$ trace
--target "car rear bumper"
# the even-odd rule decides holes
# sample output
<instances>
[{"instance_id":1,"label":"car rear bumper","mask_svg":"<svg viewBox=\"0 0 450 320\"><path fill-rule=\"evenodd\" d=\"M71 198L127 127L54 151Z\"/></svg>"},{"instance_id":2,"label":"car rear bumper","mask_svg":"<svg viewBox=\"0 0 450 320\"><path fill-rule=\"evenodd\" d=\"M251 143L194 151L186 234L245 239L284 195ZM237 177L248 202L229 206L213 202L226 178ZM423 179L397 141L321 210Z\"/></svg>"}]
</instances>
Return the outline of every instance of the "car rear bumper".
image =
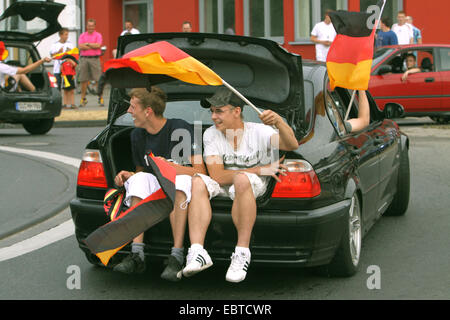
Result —
<instances>
[{"instance_id":1,"label":"car rear bumper","mask_svg":"<svg viewBox=\"0 0 450 320\"><path fill-rule=\"evenodd\" d=\"M333 257L340 242L351 200L345 200L328 206L308 211L288 211L258 212L251 240L252 264L299 266L315 266L329 263ZM226 210L215 210L206 237L205 247L215 262L228 262L236 244L236 232L232 220L230 212ZM84 200L76 198L70 202L71 211L75 226L77 240L81 249L87 253L90 252L82 241L94 230L108 221L101 201L89 200ZM167 218L165 221L155 226L145 233L145 240L146 244L145 253L151 258L166 258L173 244L170 226ZM127 252L130 248L127 246L118 254ZM188 234L184 245L189 246Z\"/></svg>"},{"instance_id":2,"label":"car rear bumper","mask_svg":"<svg viewBox=\"0 0 450 320\"><path fill-rule=\"evenodd\" d=\"M56 88L51 88L50 92L28 93L2 93L0 96L0 120L4 122L15 123L21 123L23 122L41 119L49 119L57 117L61 114L61 95ZM41 110L19 111L16 102L41 102Z\"/></svg>"}]
</instances>

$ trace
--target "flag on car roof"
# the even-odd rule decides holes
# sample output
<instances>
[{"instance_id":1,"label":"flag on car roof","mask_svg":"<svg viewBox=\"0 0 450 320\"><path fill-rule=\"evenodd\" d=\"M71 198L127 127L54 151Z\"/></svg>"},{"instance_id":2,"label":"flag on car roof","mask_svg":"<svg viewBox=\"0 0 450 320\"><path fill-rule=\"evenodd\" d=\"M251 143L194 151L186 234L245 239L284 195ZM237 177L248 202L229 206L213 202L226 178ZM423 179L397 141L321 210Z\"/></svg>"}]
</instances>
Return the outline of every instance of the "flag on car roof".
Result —
<instances>
[{"instance_id":1,"label":"flag on car roof","mask_svg":"<svg viewBox=\"0 0 450 320\"><path fill-rule=\"evenodd\" d=\"M333 91L336 86L344 88L356 90L367 90L369 84L374 48L374 38L377 24L372 28L368 28L368 21L371 19L372 13L362 12L353 12L338 10L329 14L337 35L329 49L326 64L330 81L330 86Z\"/></svg>"},{"instance_id":2,"label":"flag on car roof","mask_svg":"<svg viewBox=\"0 0 450 320\"><path fill-rule=\"evenodd\" d=\"M112 210L108 210L107 214L109 214L112 221L102 226L90 234L84 241L92 253L96 255L105 266L114 255L137 236L158 223L168 217L173 208L175 197L175 182L176 170L163 160L156 158L151 154L146 157L148 165L144 171L154 174L160 184L161 188L157 191L124 212L118 212L119 202L115 202ZM105 200L108 200L118 192L111 190L105 194ZM123 197L119 196L118 201L122 201Z\"/></svg>"},{"instance_id":3,"label":"flag on car roof","mask_svg":"<svg viewBox=\"0 0 450 320\"><path fill-rule=\"evenodd\" d=\"M223 81L215 72L193 57L166 41L160 41L142 47L129 52L119 59L112 59L106 62L104 66L104 71L107 75L108 70L123 68L130 68L140 73L147 74L160 74L167 75L185 82L200 85L222 85Z\"/></svg>"}]
</instances>

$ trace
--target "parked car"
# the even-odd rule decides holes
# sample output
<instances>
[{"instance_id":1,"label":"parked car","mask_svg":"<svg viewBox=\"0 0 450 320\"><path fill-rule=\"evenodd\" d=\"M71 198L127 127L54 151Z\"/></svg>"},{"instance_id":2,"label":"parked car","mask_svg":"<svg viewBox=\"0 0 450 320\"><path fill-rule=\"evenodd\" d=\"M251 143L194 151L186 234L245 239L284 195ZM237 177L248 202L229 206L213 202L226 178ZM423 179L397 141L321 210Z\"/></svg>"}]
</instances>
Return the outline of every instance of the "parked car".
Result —
<instances>
[{"instance_id":1,"label":"parked car","mask_svg":"<svg viewBox=\"0 0 450 320\"><path fill-rule=\"evenodd\" d=\"M419 45L408 45L380 47L375 53L372 68L372 72L369 89L381 110L387 103L394 102L401 104L404 108L406 116L429 116L435 121L448 123L450 120L450 45L440 44L423 44ZM406 69L405 59L407 54L413 54L417 59L417 66L421 69L420 73L410 74L406 81L402 81L402 76Z\"/></svg>"},{"instance_id":2,"label":"parked car","mask_svg":"<svg viewBox=\"0 0 450 320\"><path fill-rule=\"evenodd\" d=\"M385 115L401 116L402 107L392 103L382 113L370 95L371 124L361 132L351 133L345 131L343 118L351 97L348 90L339 88L330 92L325 64L309 61L302 61L301 57L287 52L275 42L265 39L217 34L185 33L154 34L119 37L118 50L119 56L154 41L166 40L208 65L261 109L269 108L277 112L292 126L301 146L295 151L287 153L284 162L289 168L288 176L281 176L281 182L271 181L266 193L257 200L258 212L251 240L252 264L277 264L287 266L326 266L330 274L347 276L355 273L359 264L362 240L375 221L383 214L402 215L406 212L409 199L409 140L393 120L386 119ZM88 249L83 241L89 234L108 221L102 202L106 189L113 187L113 179L120 170L134 170L131 154L130 133L133 129L132 117L127 113L130 87L148 87L150 79L168 94L165 116L169 118L181 118L191 123L201 121L204 130L213 124L208 110L200 106L200 99L212 95L217 87L192 85L175 80L167 82L167 77L153 77L121 69L111 78L112 86L107 126L87 144L78 174L76 197L69 203L79 246L92 264L99 264L99 260ZM232 204L230 199L217 197L212 200L213 216L206 238L205 246L215 262L227 262L235 244L235 231L230 213ZM167 256L173 243L169 221L165 221L148 230L145 235L147 257L161 259ZM261 122L256 113L249 107L244 109L245 121ZM120 255L130 251L130 246L126 246L110 261L111 266L120 261ZM351 108L350 117L357 117L356 108ZM186 234L186 248L190 244Z\"/></svg>"},{"instance_id":3,"label":"parked car","mask_svg":"<svg viewBox=\"0 0 450 320\"><path fill-rule=\"evenodd\" d=\"M60 13L66 5L43 1L29 1L27 2L15 2L8 7L0 17L0 39L4 42L9 54L4 63L19 67L23 67L41 59L34 43L42 40L58 31L61 27L57 20ZM55 117L61 114L62 100L60 91L57 87L56 79L51 73L47 72L43 65L26 75L36 88L35 92L24 91L20 92L10 92L0 87L0 122L11 123L20 123L30 134L45 134L53 127Z\"/></svg>"}]
</instances>

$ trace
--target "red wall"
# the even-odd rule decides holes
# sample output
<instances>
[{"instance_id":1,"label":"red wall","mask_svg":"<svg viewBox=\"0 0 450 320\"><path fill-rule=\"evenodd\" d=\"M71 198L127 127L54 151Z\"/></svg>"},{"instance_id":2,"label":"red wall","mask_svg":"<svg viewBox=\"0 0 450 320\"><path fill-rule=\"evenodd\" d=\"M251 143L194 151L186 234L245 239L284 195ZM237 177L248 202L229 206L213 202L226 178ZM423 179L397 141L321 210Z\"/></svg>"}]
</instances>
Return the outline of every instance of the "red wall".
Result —
<instances>
[{"instance_id":1,"label":"red wall","mask_svg":"<svg viewBox=\"0 0 450 320\"><path fill-rule=\"evenodd\" d=\"M173 0L169 1L165 0L154 0L153 3L154 32L181 32L183 21L191 21L194 33L199 31L199 11L198 0Z\"/></svg>"},{"instance_id":2,"label":"red wall","mask_svg":"<svg viewBox=\"0 0 450 320\"><path fill-rule=\"evenodd\" d=\"M105 54L102 58L102 62L112 58L112 51L116 46L117 42L117 38L123 30L122 19L123 19L122 12L122 1L118 0L85 0L86 10L85 9L86 16L85 24L88 19L92 18L96 20L96 31L102 34L103 40L103 45L108 46Z\"/></svg>"}]
</instances>

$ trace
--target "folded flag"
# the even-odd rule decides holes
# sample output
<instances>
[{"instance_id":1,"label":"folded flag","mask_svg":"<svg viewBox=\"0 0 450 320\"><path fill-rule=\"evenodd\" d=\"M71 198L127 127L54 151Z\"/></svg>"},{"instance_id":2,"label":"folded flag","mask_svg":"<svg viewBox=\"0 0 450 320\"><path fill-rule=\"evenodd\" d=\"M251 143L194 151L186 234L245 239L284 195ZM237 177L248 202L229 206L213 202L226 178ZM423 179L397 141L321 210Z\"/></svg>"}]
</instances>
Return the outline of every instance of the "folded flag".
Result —
<instances>
[{"instance_id":1,"label":"folded flag","mask_svg":"<svg viewBox=\"0 0 450 320\"><path fill-rule=\"evenodd\" d=\"M121 207L124 194L121 190L110 189L105 195L106 208L112 221L102 226L90 234L84 241L87 246L99 259L106 266L111 258L114 255L137 236L166 218L167 218L172 210L175 197L175 180L176 174L175 169L168 164L163 160L157 158L152 154L146 156L146 161L149 167L145 167L144 171L154 174L160 184L161 188L157 191L141 201L136 205L121 213ZM118 195L119 199L115 199Z\"/></svg>"},{"instance_id":2,"label":"folded flag","mask_svg":"<svg viewBox=\"0 0 450 320\"><path fill-rule=\"evenodd\" d=\"M53 55L53 59L58 60L63 60L68 58L73 60L77 63L78 63L79 57L79 49L75 47L76 48L71 49L71 50Z\"/></svg>"},{"instance_id":3,"label":"folded flag","mask_svg":"<svg viewBox=\"0 0 450 320\"><path fill-rule=\"evenodd\" d=\"M356 90L367 90L369 82L373 56L374 44L374 39L376 24L371 30L368 26L368 22L373 13L359 12L351 12L339 10L330 13L329 15L337 34L329 50L326 64L330 81L330 86L333 91L336 86L344 88Z\"/></svg>"},{"instance_id":4,"label":"folded flag","mask_svg":"<svg viewBox=\"0 0 450 320\"><path fill-rule=\"evenodd\" d=\"M223 81L215 72L193 57L166 41L160 41L142 47L129 52L119 59L111 59L104 64L104 71L108 77L108 70L124 68L130 68L140 73L147 74L160 74L169 76L180 80L186 82L199 85L222 85Z\"/></svg>"}]
</instances>

